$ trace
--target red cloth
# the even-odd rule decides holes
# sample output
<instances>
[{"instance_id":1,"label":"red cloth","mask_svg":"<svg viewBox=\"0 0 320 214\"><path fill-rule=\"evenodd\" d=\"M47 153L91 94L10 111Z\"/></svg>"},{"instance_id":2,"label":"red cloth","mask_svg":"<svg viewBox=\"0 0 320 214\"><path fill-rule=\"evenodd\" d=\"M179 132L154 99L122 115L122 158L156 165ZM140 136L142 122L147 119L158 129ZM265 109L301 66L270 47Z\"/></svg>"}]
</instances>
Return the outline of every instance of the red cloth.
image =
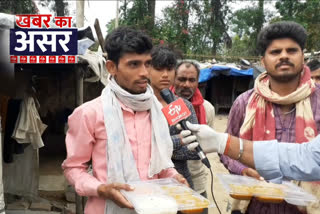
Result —
<instances>
[{"instance_id":1,"label":"red cloth","mask_svg":"<svg viewBox=\"0 0 320 214\"><path fill-rule=\"evenodd\" d=\"M200 124L206 124L206 114L205 110L204 105L203 106L204 101L203 97L199 89L197 88L191 99L189 100L192 104L194 109L197 116L198 122ZM172 87L171 85L170 89L175 95L175 90L173 86Z\"/></svg>"},{"instance_id":2,"label":"red cloth","mask_svg":"<svg viewBox=\"0 0 320 214\"><path fill-rule=\"evenodd\" d=\"M311 141L317 134L317 130L312 111L311 109L310 96L315 91L315 84L312 80L309 68L305 65L298 88L295 91L288 95L283 97L272 91L269 86L269 78L267 73L263 73L258 76L255 82L255 90L249 99L249 102L247 106L245 119L240 130L240 137L244 139L257 141L264 140L271 140L275 139L275 130L276 132L274 115L272 103L274 103L282 105L295 104L296 108L296 142L299 143Z\"/></svg>"}]
</instances>

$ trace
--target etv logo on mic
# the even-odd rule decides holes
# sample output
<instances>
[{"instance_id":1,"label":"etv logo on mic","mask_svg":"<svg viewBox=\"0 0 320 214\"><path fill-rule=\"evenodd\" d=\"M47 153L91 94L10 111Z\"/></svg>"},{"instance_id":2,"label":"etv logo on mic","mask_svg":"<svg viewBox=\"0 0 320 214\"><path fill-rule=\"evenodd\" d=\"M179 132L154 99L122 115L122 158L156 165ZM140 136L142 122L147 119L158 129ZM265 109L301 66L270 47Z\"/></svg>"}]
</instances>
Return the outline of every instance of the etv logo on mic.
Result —
<instances>
[{"instance_id":1,"label":"etv logo on mic","mask_svg":"<svg viewBox=\"0 0 320 214\"><path fill-rule=\"evenodd\" d=\"M181 121L181 120L185 119L191 115L191 113L188 108L185 104L183 100L180 98L175 101L167 105L166 107L162 108L162 111L166 118L170 126L174 125Z\"/></svg>"}]
</instances>

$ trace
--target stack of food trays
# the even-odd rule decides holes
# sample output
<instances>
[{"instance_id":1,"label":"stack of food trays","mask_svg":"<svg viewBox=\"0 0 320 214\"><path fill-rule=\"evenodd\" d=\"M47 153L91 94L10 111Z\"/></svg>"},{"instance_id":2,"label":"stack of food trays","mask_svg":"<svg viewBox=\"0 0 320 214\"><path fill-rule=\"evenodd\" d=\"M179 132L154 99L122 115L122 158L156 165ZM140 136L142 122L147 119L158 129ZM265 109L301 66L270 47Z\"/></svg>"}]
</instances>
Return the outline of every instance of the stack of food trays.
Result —
<instances>
[{"instance_id":1,"label":"stack of food trays","mask_svg":"<svg viewBox=\"0 0 320 214\"><path fill-rule=\"evenodd\" d=\"M259 201L271 203L280 203L285 200L288 203L301 206L305 206L312 202L316 202L316 198L312 195L306 192L301 188L290 182L285 181L281 184L276 184L258 180L250 177L228 174L217 174L217 176L231 197L236 199L243 200L249 200L253 197L257 198Z\"/></svg>"},{"instance_id":2,"label":"stack of food trays","mask_svg":"<svg viewBox=\"0 0 320 214\"><path fill-rule=\"evenodd\" d=\"M121 192L126 198L126 199L132 203L135 209L138 214L176 214L178 210L184 213L201 213L203 209L208 207L212 207L212 203L207 199L202 196L190 188L177 182L175 179L158 179L154 180L132 182L128 183L135 188L134 191L125 191L121 190Z\"/></svg>"}]
</instances>

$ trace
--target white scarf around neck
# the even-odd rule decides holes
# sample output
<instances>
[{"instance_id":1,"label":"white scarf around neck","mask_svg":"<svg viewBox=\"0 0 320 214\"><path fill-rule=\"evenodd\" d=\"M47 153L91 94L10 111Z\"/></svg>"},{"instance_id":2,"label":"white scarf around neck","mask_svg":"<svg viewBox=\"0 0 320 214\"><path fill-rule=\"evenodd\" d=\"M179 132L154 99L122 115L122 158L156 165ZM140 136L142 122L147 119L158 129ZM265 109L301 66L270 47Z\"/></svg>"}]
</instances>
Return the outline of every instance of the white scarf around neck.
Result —
<instances>
[{"instance_id":1,"label":"white scarf around neck","mask_svg":"<svg viewBox=\"0 0 320 214\"><path fill-rule=\"evenodd\" d=\"M145 93L139 94L132 94L126 91L117 84L113 77L111 78L109 84L102 90L102 103L104 115L104 119L107 136L107 173L108 183L118 182L123 183L140 180L139 174L137 170L136 164L128 137L126 133L122 109L119 100L126 106L135 111L150 111L152 128L151 139L151 158L148 171L148 177L150 178L159 173L163 170L174 167L171 158L173 150L173 144L171 139L167 122L161 110L162 106L156 98L150 85L148 85ZM118 207L114 202L107 200L106 214L130 214L135 212L131 210Z\"/></svg>"}]
</instances>

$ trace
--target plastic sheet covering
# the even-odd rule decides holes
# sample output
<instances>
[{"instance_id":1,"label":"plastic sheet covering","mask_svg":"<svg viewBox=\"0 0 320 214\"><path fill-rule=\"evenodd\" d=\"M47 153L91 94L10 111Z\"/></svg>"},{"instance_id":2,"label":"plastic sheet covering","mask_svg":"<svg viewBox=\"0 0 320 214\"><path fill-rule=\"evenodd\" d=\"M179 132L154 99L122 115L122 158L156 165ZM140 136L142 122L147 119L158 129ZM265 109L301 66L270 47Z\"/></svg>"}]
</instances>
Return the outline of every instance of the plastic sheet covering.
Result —
<instances>
[{"instance_id":1,"label":"plastic sheet covering","mask_svg":"<svg viewBox=\"0 0 320 214\"><path fill-rule=\"evenodd\" d=\"M246 70L242 70L232 66L218 65L213 65L213 66L209 68L205 68L200 70L199 82L205 82L209 80L213 77L221 75L232 76L253 76L253 68L250 68Z\"/></svg>"},{"instance_id":2,"label":"plastic sheet covering","mask_svg":"<svg viewBox=\"0 0 320 214\"><path fill-rule=\"evenodd\" d=\"M13 15L2 13L0 13L0 29L7 29L14 28L15 16Z\"/></svg>"},{"instance_id":3,"label":"plastic sheet covering","mask_svg":"<svg viewBox=\"0 0 320 214\"><path fill-rule=\"evenodd\" d=\"M87 51L85 55L80 55L78 56L79 62L80 63L88 66L88 71L89 71L85 76L85 82L95 82L99 81L105 86L107 85L109 80L108 81L109 74L106 68L106 61L104 57L100 54L95 52L89 51Z\"/></svg>"},{"instance_id":4,"label":"plastic sheet covering","mask_svg":"<svg viewBox=\"0 0 320 214\"><path fill-rule=\"evenodd\" d=\"M78 55L84 55L89 47L93 45L95 42L87 38L79 40L78 41Z\"/></svg>"}]
</instances>

